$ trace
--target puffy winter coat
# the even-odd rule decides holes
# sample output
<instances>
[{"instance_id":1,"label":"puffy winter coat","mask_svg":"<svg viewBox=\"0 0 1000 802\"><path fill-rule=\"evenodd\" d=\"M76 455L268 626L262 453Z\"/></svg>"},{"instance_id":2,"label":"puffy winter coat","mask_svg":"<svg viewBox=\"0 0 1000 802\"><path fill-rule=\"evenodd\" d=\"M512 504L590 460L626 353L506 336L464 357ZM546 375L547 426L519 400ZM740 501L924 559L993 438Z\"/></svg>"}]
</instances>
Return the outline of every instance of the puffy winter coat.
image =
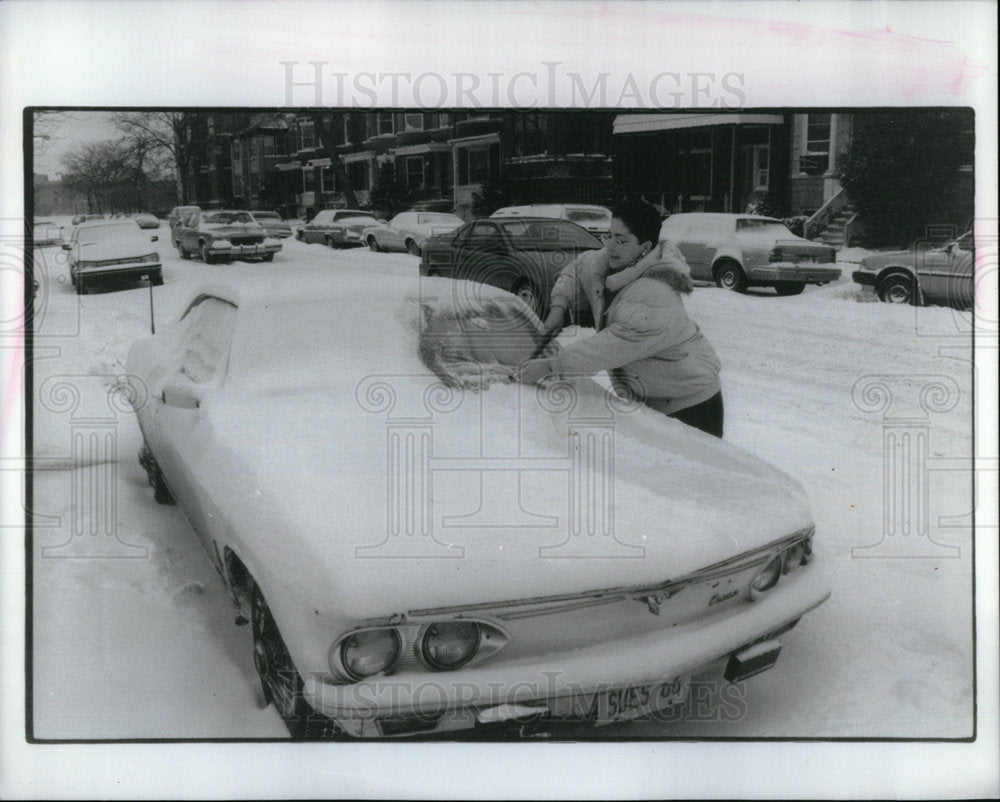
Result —
<instances>
[{"instance_id":1,"label":"puffy winter coat","mask_svg":"<svg viewBox=\"0 0 1000 802\"><path fill-rule=\"evenodd\" d=\"M618 394L661 401L657 407L668 414L705 401L720 391L720 363L709 342L686 313L681 295L691 291L690 273L682 256L669 243L662 243L639 262L616 273L608 273L607 252L603 249L583 254L564 269L554 285L551 302L553 307L576 308L585 298L592 310L598 334L567 345L550 362L551 372L569 375L590 375L606 369Z\"/></svg>"}]
</instances>

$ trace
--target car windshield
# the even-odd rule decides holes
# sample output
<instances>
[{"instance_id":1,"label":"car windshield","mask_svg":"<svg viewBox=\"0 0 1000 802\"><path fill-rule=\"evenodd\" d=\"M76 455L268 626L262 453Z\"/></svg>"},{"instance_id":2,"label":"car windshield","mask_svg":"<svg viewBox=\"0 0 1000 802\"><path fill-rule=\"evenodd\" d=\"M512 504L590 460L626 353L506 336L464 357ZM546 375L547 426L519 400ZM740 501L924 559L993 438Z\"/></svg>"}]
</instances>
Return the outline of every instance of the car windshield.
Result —
<instances>
[{"instance_id":1,"label":"car windshield","mask_svg":"<svg viewBox=\"0 0 1000 802\"><path fill-rule=\"evenodd\" d=\"M510 220L500 224L517 248L524 250L565 250L596 249L601 247L601 243L587 231L572 223L556 220Z\"/></svg>"},{"instance_id":2,"label":"car windshield","mask_svg":"<svg viewBox=\"0 0 1000 802\"><path fill-rule=\"evenodd\" d=\"M742 218L737 221L737 231L752 233L766 234L770 236L785 238L795 238L795 236L782 222L776 219L756 218Z\"/></svg>"},{"instance_id":3,"label":"car windshield","mask_svg":"<svg viewBox=\"0 0 1000 802\"><path fill-rule=\"evenodd\" d=\"M337 222L342 222L348 225L353 226L361 225L368 226L374 226L379 224L379 221L372 217L368 216L350 216L352 217L339 218Z\"/></svg>"},{"instance_id":4,"label":"car windshield","mask_svg":"<svg viewBox=\"0 0 1000 802\"><path fill-rule=\"evenodd\" d=\"M336 213L335 218L337 220L344 220L349 218L366 217L371 217L368 213L360 211L346 211Z\"/></svg>"},{"instance_id":5,"label":"car windshield","mask_svg":"<svg viewBox=\"0 0 1000 802\"><path fill-rule=\"evenodd\" d=\"M418 215L418 224L422 225L433 224L461 225L463 221L457 216L447 213L422 213Z\"/></svg>"},{"instance_id":6,"label":"car windshield","mask_svg":"<svg viewBox=\"0 0 1000 802\"><path fill-rule=\"evenodd\" d=\"M276 213L270 212L254 212L253 215L255 219L260 220L274 220L281 221L280 215Z\"/></svg>"},{"instance_id":7,"label":"car windshield","mask_svg":"<svg viewBox=\"0 0 1000 802\"><path fill-rule=\"evenodd\" d=\"M253 221L248 212L217 212L204 215L201 222L208 224L232 224L236 223L245 224L252 223Z\"/></svg>"},{"instance_id":8,"label":"car windshield","mask_svg":"<svg viewBox=\"0 0 1000 802\"><path fill-rule=\"evenodd\" d=\"M141 233L137 223L133 221L127 221L95 226L80 230L78 228L78 239L85 243L93 243L109 241L137 233Z\"/></svg>"},{"instance_id":9,"label":"car windshield","mask_svg":"<svg viewBox=\"0 0 1000 802\"><path fill-rule=\"evenodd\" d=\"M610 222L612 216L610 210L572 209L567 209L566 216L569 220L577 223L590 222Z\"/></svg>"}]
</instances>

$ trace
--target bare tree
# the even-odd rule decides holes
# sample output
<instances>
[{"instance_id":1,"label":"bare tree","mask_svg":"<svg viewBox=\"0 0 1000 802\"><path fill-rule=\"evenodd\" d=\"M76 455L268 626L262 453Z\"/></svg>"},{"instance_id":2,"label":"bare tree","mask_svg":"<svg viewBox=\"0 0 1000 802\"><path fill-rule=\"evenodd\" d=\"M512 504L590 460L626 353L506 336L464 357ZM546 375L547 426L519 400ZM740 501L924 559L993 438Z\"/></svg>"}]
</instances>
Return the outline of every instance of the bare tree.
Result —
<instances>
[{"instance_id":1,"label":"bare tree","mask_svg":"<svg viewBox=\"0 0 1000 802\"><path fill-rule=\"evenodd\" d=\"M127 144L121 140L91 143L84 145L62 157L61 161L65 169L63 181L67 187L86 195L89 210L98 212L115 211L117 206L123 205L122 190L130 187L135 177L133 157Z\"/></svg>"},{"instance_id":2,"label":"bare tree","mask_svg":"<svg viewBox=\"0 0 1000 802\"><path fill-rule=\"evenodd\" d=\"M142 152L167 158L174 172L177 190L178 203L183 204L188 196L187 178L193 154L192 133L188 112L156 111L152 112L123 112L114 115L113 121L135 148L141 148Z\"/></svg>"},{"instance_id":3,"label":"bare tree","mask_svg":"<svg viewBox=\"0 0 1000 802\"><path fill-rule=\"evenodd\" d=\"M342 187L346 203L351 208L358 208L358 202L350 179L337 149L336 138L333 133L339 127L342 131L344 126L345 112L309 111L305 113L313 122L316 131L325 154L330 158L338 186Z\"/></svg>"}]
</instances>

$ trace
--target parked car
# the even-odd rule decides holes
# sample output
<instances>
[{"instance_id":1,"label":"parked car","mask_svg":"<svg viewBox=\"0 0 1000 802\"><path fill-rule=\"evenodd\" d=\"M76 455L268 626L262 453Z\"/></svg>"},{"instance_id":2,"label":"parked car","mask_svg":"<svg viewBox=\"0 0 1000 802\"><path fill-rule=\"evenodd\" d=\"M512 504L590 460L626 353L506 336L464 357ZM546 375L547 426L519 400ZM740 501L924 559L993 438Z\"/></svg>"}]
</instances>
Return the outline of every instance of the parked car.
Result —
<instances>
[{"instance_id":1,"label":"parked car","mask_svg":"<svg viewBox=\"0 0 1000 802\"><path fill-rule=\"evenodd\" d=\"M399 251L419 255L426 239L431 236L449 233L465 223L461 218L453 214L441 212L407 211L395 215L391 220L369 228L363 232L364 239L371 251Z\"/></svg>"},{"instance_id":2,"label":"parked car","mask_svg":"<svg viewBox=\"0 0 1000 802\"><path fill-rule=\"evenodd\" d=\"M493 287L414 277L329 276L319 272L279 286L249 274L239 284L192 287L180 318L133 345L126 362L143 443L140 459L159 502L177 501L250 627L246 637L263 692L296 737L382 737L463 729L525 718L587 720L596 725L625 721L683 702L692 674L735 683L775 665L785 634L830 594L814 562L814 526L802 487L778 470L737 447L643 407L622 406L592 379L573 379L560 402L510 380L518 362L543 342L539 322L518 299ZM382 310L377 330L369 325L372 308Z\"/></svg>"},{"instance_id":3,"label":"parked car","mask_svg":"<svg viewBox=\"0 0 1000 802\"><path fill-rule=\"evenodd\" d=\"M253 221L265 229L269 236L277 238L284 238L293 236L291 226L288 222L284 221L278 213L265 211L251 211L250 214Z\"/></svg>"},{"instance_id":4,"label":"parked car","mask_svg":"<svg viewBox=\"0 0 1000 802\"><path fill-rule=\"evenodd\" d=\"M199 254L205 264L234 259L258 259L269 263L282 248L281 243L269 235L263 227L255 223L249 212L237 210L192 211L174 228L173 239L182 259L189 259L193 253Z\"/></svg>"},{"instance_id":5,"label":"parked car","mask_svg":"<svg viewBox=\"0 0 1000 802\"><path fill-rule=\"evenodd\" d=\"M71 225L75 226L87 221L100 220L106 219L103 214L81 214L74 216L71 220Z\"/></svg>"},{"instance_id":6,"label":"parked car","mask_svg":"<svg viewBox=\"0 0 1000 802\"><path fill-rule=\"evenodd\" d=\"M52 221L44 220L36 220L33 226L33 232L32 241L34 247L50 247L63 244L62 227Z\"/></svg>"},{"instance_id":7,"label":"parked car","mask_svg":"<svg viewBox=\"0 0 1000 802\"><path fill-rule=\"evenodd\" d=\"M168 223L172 231L186 217L193 212L197 212L201 211L200 206L193 205L174 206L169 213L167 219ZM176 240L174 244L176 248Z\"/></svg>"},{"instance_id":8,"label":"parked car","mask_svg":"<svg viewBox=\"0 0 1000 802\"><path fill-rule=\"evenodd\" d=\"M370 212L347 209L327 209L319 212L306 224L296 231L296 238L305 243L322 243L335 248L357 247L366 245L363 232L367 229L385 222L375 219Z\"/></svg>"},{"instance_id":9,"label":"parked car","mask_svg":"<svg viewBox=\"0 0 1000 802\"><path fill-rule=\"evenodd\" d=\"M795 236L780 220L754 215L715 213L679 213L670 216L662 224L660 238L669 240L679 248L691 268L691 278L715 282L719 287L743 292L749 287L773 286L779 295L793 295L801 293L807 284L822 284L837 280L842 272L836 266L836 249Z\"/></svg>"},{"instance_id":10,"label":"parked car","mask_svg":"<svg viewBox=\"0 0 1000 802\"><path fill-rule=\"evenodd\" d=\"M480 282L498 287L517 295L540 316L544 316L548 305L552 287L561 270L580 253L603 247L598 239L574 223L557 219L520 217L498 218L491 217L470 222L453 232L432 237L425 241L419 272L426 276L441 276Z\"/></svg>"},{"instance_id":11,"label":"parked car","mask_svg":"<svg viewBox=\"0 0 1000 802\"><path fill-rule=\"evenodd\" d=\"M974 233L970 231L940 247L922 247L919 243L909 250L877 254L863 258L859 269L852 274L854 283L873 288L882 302L915 305L935 303L964 308L970 308L974 302Z\"/></svg>"},{"instance_id":12,"label":"parked car","mask_svg":"<svg viewBox=\"0 0 1000 802\"><path fill-rule=\"evenodd\" d=\"M532 204L534 205L504 207L494 212L491 217L543 217L567 220L577 224L594 234L598 235L609 232L612 219L612 211L604 206L581 204Z\"/></svg>"},{"instance_id":13,"label":"parked car","mask_svg":"<svg viewBox=\"0 0 1000 802\"><path fill-rule=\"evenodd\" d=\"M74 228L70 241L62 246L69 254L70 277L77 294L84 294L98 284L125 283L148 277L154 285L163 285L161 262L159 253L151 243L159 241L156 235L150 236L142 231L134 220L105 220L85 221Z\"/></svg>"},{"instance_id":14,"label":"parked car","mask_svg":"<svg viewBox=\"0 0 1000 802\"><path fill-rule=\"evenodd\" d=\"M160 220L154 215L146 213L142 213L135 215L134 219L142 229L158 229L160 226Z\"/></svg>"}]
</instances>

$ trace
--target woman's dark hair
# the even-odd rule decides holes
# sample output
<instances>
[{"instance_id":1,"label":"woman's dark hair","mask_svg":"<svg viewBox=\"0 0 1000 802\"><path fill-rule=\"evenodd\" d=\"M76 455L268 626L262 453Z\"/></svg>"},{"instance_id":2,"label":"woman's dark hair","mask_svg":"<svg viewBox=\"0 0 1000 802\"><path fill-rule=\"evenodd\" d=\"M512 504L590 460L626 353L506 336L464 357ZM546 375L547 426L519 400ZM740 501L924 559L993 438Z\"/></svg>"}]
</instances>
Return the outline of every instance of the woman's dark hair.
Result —
<instances>
[{"instance_id":1,"label":"woman's dark hair","mask_svg":"<svg viewBox=\"0 0 1000 802\"><path fill-rule=\"evenodd\" d=\"M620 219L637 239L639 243L649 242L653 247L658 243L661 224L659 211L651 205L640 200L629 200L616 205L612 209L613 217Z\"/></svg>"}]
</instances>

